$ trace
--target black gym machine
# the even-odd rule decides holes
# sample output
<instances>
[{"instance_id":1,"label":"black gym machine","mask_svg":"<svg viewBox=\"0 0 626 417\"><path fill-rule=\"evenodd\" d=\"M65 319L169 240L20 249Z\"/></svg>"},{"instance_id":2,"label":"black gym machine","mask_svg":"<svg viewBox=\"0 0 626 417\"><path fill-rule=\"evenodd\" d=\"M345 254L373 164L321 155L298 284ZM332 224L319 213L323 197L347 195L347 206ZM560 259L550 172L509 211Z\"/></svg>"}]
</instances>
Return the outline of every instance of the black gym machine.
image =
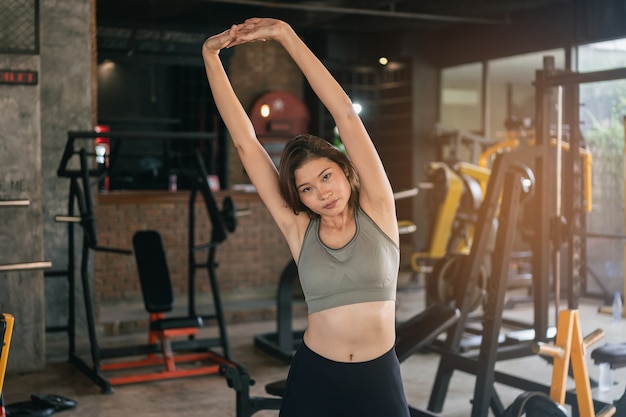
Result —
<instances>
[{"instance_id":1,"label":"black gym machine","mask_svg":"<svg viewBox=\"0 0 626 417\"><path fill-rule=\"evenodd\" d=\"M553 57L545 57L543 69L537 71L535 83L536 95L535 145L500 155L496 160L485 200L479 214L476 237L462 270L469 271L462 275L456 305L461 309L461 319L449 331L444 344L437 349L441 357L428 405L430 411L441 412L450 380L454 371L459 370L476 376L474 395L472 402L472 417L487 417L490 408L496 416L569 416L562 405L570 404L574 416L590 417L594 415L610 416L615 412L614 405L591 399L589 381L584 360L581 355L599 336L592 334L585 338L581 337L576 311L579 300L584 242L584 202L582 161L577 151L584 145L578 127L578 83L626 77L624 69L583 74L555 71ZM519 206L511 187L520 187L520 174L502 167L519 167L519 161L531 162L535 177L532 206L534 223L531 243L534 310L534 340L512 343L499 343L498 339L502 325L502 313L510 253ZM493 254L494 267L489 282L479 351L473 355L461 354L460 341L467 320L465 304L462 294L474 285L486 243L484 235L497 206L498 189L502 189L496 249ZM555 181L552 162L556 160L561 146L552 144L551 119L554 103L554 87L565 86L565 116L569 126L569 155L563 154L563 175L558 171L558 181L563 181L563 212L553 216ZM548 386L495 370L495 361L519 358L537 353L551 357L554 366L552 384ZM560 269L560 253L562 245L566 245L568 310L559 312L555 347L548 343L548 305L552 293L557 300L561 292L557 273L550 287L551 267ZM495 389L495 382L525 391L506 411ZM564 381L572 367L577 385L576 392L566 391Z\"/></svg>"},{"instance_id":2,"label":"black gym machine","mask_svg":"<svg viewBox=\"0 0 626 417\"><path fill-rule=\"evenodd\" d=\"M137 261L140 270L140 262L147 263L155 259L161 259L162 270L149 272L162 274L165 294L159 291L143 291L145 308L151 313L149 343L144 345L102 348L98 341L89 271L90 254L98 251L124 255L134 254L132 250L99 246L92 191L93 185L115 167L113 159L105 170L90 163L95 154L92 150L95 138L106 137L119 143L123 140L144 139L212 141L216 135L199 133L118 132L78 132L70 131L57 173L58 177L70 179L68 214L54 217L56 221L68 223L68 263L66 271L53 271L50 276L66 276L68 281L69 302L67 327L53 329L67 331L69 342L68 350L69 361L85 374L106 393L112 392L113 379L104 375L104 360L143 355L150 357L162 354L166 366L172 353L186 351L210 353L209 359L217 364L208 370L212 373L217 373L221 363L230 363L230 348L216 274L216 250L236 228L236 209L231 199L226 196L221 211L218 207L208 181L208 173L202 157L199 153L193 154L192 168L180 171L191 179L191 188L189 204L189 264L188 313L186 317L167 318L162 314L172 309L171 286L162 248L154 235L141 237L146 241L152 242L153 251ZM195 288L195 273L198 268L207 268L213 297L214 314L200 316L196 313ZM79 290L82 294L90 348L90 361L83 359L77 350L77 320L75 296ZM195 234L195 203L199 193L203 199L212 226L210 242L197 245ZM215 321L219 330L219 338L195 338L196 331L207 320ZM80 224L83 236L80 259L80 288L77 286L75 224ZM188 375L184 373L163 371L152 373L143 379L119 379L119 383L124 383ZM208 249L206 262L196 261L197 252ZM188 336L186 340L168 341L171 334ZM111 155L115 155L119 148L112 146ZM221 348L221 353L213 352L214 347Z\"/></svg>"}]
</instances>

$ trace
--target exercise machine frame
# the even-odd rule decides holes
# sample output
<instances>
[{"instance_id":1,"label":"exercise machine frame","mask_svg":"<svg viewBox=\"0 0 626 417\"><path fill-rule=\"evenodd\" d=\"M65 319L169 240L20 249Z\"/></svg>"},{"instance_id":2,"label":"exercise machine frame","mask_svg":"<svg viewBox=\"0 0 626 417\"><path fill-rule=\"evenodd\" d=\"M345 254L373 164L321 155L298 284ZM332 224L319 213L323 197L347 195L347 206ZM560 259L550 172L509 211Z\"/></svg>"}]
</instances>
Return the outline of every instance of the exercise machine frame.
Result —
<instances>
[{"instance_id":1,"label":"exercise machine frame","mask_svg":"<svg viewBox=\"0 0 626 417\"><path fill-rule=\"evenodd\" d=\"M96 333L95 313L91 296L91 284L89 280L89 265L90 251L101 251L131 256L132 250L107 247L98 245L96 224L95 220L91 178L97 178L107 173L89 167L87 157L96 155L87 151L85 147L77 147L76 142L87 140L88 143L98 137L125 139L152 138L169 139L173 137L196 140L214 140L214 134L182 133L168 134L149 132L76 132L70 131L57 173L59 177L70 179L67 215L54 217L56 221L68 223L68 265L66 271L55 271L53 276L67 275L69 298L67 327L54 330L66 330L68 334L68 360L86 375L106 393L112 392L112 383L102 372L102 360L106 359L159 353L161 349L159 345L150 343L143 345L108 348L104 349L100 347ZM202 193L213 226L211 242L206 246L210 247L208 266L215 307L220 337L203 339L190 338L171 343L172 351L187 350L207 350L220 345L223 351L222 356L226 361L230 360L230 350L215 273L215 251L218 245L226 239L227 234L209 186L206 172L201 157L197 155L195 168L196 180L191 196L194 200L198 190ZM80 278L88 333L91 363L81 357L76 348L76 303L75 299L76 287L76 259L75 224L80 224L83 238L80 259ZM78 169L70 164L78 156ZM194 224L190 213L190 236ZM193 271L189 270L189 279L192 283ZM189 292L193 292L195 287L189 286ZM195 309L195 305L190 307L190 312ZM190 201L190 208L195 206ZM76 205L79 213L75 214ZM189 248L190 252L196 248Z\"/></svg>"},{"instance_id":2,"label":"exercise machine frame","mask_svg":"<svg viewBox=\"0 0 626 417\"><path fill-rule=\"evenodd\" d=\"M495 371L495 361L517 358L534 354L531 343L548 342L548 304L550 300L550 254L564 242L568 243L568 305L571 310L577 308L580 289L581 255L584 243L582 238L584 230L583 187L581 159L571 156L565 160L564 189L571 192L565 196L563 218L550 217L550 199L555 180L549 175L552 152L550 144L551 88L560 85L571 87L581 83L626 77L626 69L612 70L583 74L557 73L554 68L554 59L546 57L543 70L537 71L535 84L536 90L536 143L534 147L499 155L496 159L483 205L479 213L476 236L464 268L468 272L463 278L457 304L461 311L461 319L448 333L445 344L439 350L441 357L428 405L430 411L441 412L453 370L459 370L476 375L476 380L471 417L487 417L490 407L496 416L502 415L504 408L494 388L496 382L526 391L537 391L549 394L551 387L508 374ZM537 180L534 185L534 217L537 221L532 241L532 274L534 294L534 341L507 346L498 345L498 336L502 322L502 305L515 221L517 217L517 205L521 176L510 170L519 160L534 160L533 170ZM463 295L470 285L474 285L486 243L486 235L502 189L503 195L498 232L493 273L489 283L480 350L475 356L462 355L458 351L468 312ZM574 105L569 105L566 112L570 125L570 149L578 149L582 146L578 129L578 114ZM577 394L566 391L563 401L577 407ZM578 95L575 89L569 87L566 93L570 103L578 104ZM593 399L593 406L597 411L607 405Z\"/></svg>"},{"instance_id":3,"label":"exercise machine frame","mask_svg":"<svg viewBox=\"0 0 626 417\"><path fill-rule=\"evenodd\" d=\"M282 271L279 282L276 299L277 308L276 317L276 332L272 332L260 334L254 337L254 343L255 347L287 364L291 363L292 357L294 353L302 343L304 330L294 330L292 322L293 314L293 289L298 277L298 272L296 263L291 259Z\"/></svg>"}]
</instances>

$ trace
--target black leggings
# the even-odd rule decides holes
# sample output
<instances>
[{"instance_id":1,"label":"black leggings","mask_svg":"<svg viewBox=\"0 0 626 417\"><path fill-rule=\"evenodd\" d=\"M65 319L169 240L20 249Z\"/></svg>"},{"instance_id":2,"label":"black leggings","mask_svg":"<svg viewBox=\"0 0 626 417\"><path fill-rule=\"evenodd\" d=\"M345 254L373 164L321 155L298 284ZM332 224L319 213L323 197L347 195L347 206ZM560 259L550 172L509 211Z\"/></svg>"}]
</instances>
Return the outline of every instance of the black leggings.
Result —
<instances>
[{"instance_id":1,"label":"black leggings","mask_svg":"<svg viewBox=\"0 0 626 417\"><path fill-rule=\"evenodd\" d=\"M303 343L294 356L289 373L279 417L409 417L409 412L404 393L399 364L394 348L379 358L370 361L353 363L336 362L323 357L309 349Z\"/></svg>"}]
</instances>

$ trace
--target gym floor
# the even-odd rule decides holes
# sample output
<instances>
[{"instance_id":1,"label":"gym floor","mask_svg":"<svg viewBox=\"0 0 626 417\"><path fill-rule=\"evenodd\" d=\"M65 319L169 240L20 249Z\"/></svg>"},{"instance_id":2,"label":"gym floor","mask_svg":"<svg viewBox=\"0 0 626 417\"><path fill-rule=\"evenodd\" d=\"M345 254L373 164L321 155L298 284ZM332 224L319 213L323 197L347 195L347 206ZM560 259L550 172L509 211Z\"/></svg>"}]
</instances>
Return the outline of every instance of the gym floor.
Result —
<instances>
[{"instance_id":1,"label":"gym floor","mask_svg":"<svg viewBox=\"0 0 626 417\"><path fill-rule=\"evenodd\" d=\"M48 364L44 370L28 373L6 373L4 392L6 404L27 401L33 393L60 395L76 401L76 408L59 412L60 416L111 417L127 416L140 417L158 415L196 417L235 417L235 393L220 375L209 375L119 386L114 387L113 393L105 394L74 366L65 360L68 345L56 335L48 337ZM253 344L253 335L275 331L275 322L265 321L229 325L228 330L233 359L246 366L255 383L250 389L251 396L266 396L264 389L265 384L287 377L288 366L256 349ZM407 399L412 406L424 408L428 401L440 358L434 353L418 353L401 363ZM593 380L597 378L599 369L589 357L590 351L606 342L617 343L626 342L626 321L614 325L609 315L597 312L603 302L595 299L583 299L579 308L582 331L586 335L599 328L605 331L605 338L587 351L588 373ZM453 375L441 416L465 417L470 415L475 383L474 376L457 371ZM497 362L497 370L548 385L551 378L552 367L540 356ZM398 291L398 320L403 321L424 309L424 293L418 286L405 285ZM609 392L600 393L596 387L592 391L594 398L606 402L616 400L624 393L626 386L626 367L613 371L615 384ZM532 304L518 302L513 309L506 310L504 317L527 321L532 320ZM496 390L505 405L512 403L521 391L497 384ZM101 345L131 343L134 337L127 336L122 340L102 340ZM277 416L278 412L265 410L257 413L255 417ZM306 319L295 319L294 329L305 328ZM574 388L574 381L570 379L568 388ZM143 343L144 335L135 343Z\"/></svg>"}]
</instances>

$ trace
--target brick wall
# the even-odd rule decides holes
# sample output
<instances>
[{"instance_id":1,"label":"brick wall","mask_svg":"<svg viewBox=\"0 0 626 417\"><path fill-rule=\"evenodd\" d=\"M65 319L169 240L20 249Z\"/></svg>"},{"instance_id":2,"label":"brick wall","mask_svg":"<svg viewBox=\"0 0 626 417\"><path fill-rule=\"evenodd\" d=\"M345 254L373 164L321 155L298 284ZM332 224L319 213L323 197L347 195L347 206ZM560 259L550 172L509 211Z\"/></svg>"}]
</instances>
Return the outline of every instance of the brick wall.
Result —
<instances>
[{"instance_id":1,"label":"brick wall","mask_svg":"<svg viewBox=\"0 0 626 417\"><path fill-rule=\"evenodd\" d=\"M264 206L256 194L230 193L239 211L245 209L247 215L239 216L237 229L216 250L216 260L219 265L216 273L224 304L239 300L273 300L281 272L291 257L283 237ZM189 193L184 191L174 193L162 192L116 192L99 195L96 214L99 246L132 249L132 235L139 230L157 230L162 236L174 291L178 298L184 299L188 291L188 215ZM115 308L127 309L133 305L139 309L143 308L138 276L134 257L99 251L95 254L95 300L101 323L108 321L103 316L105 311ZM202 199L198 198L196 204L195 244L199 245L210 242L211 225ZM211 296L207 269L201 268L196 271L196 294L200 302ZM205 262L208 250L196 252L196 262ZM239 321L252 318L234 311L230 317ZM225 194L221 192L216 194L219 207Z\"/></svg>"}]
</instances>

